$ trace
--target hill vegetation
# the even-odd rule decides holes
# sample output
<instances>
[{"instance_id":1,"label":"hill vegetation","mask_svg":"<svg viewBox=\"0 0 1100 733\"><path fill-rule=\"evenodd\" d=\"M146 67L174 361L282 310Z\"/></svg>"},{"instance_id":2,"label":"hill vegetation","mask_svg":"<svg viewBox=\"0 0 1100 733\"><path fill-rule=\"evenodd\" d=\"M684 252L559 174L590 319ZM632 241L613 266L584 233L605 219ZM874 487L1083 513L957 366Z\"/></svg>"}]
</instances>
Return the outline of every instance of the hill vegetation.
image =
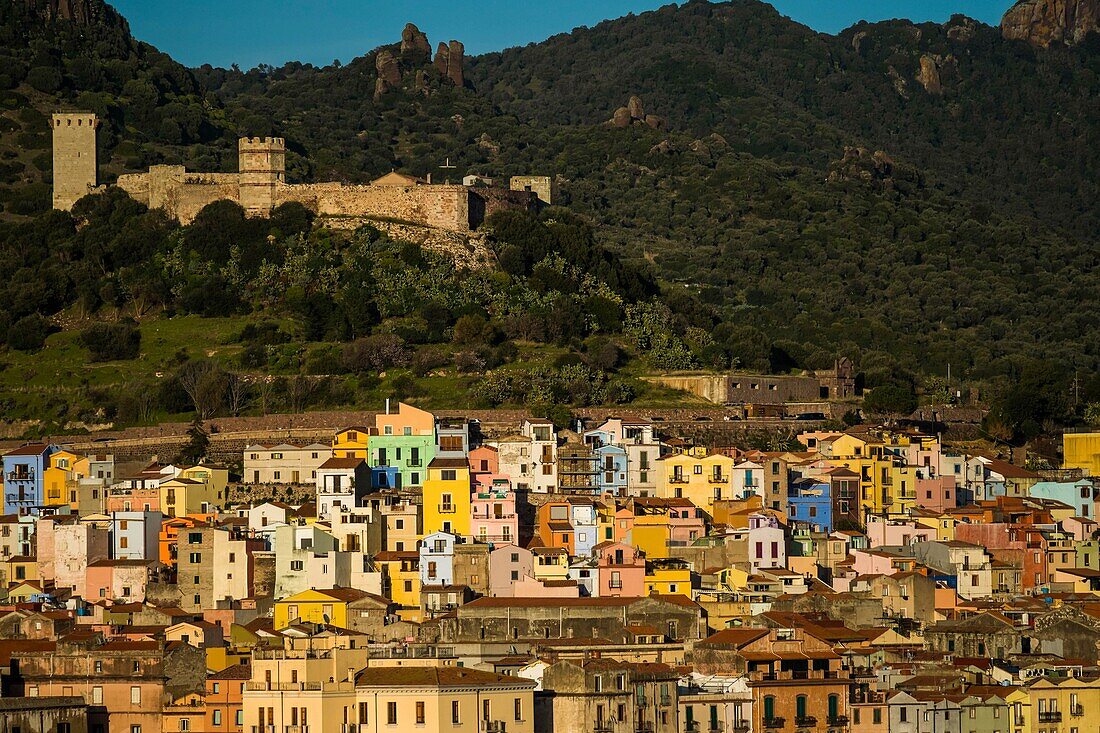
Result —
<instances>
[{"instance_id":1,"label":"hill vegetation","mask_svg":"<svg viewBox=\"0 0 1100 733\"><path fill-rule=\"evenodd\" d=\"M716 4L697 2L611 21L536 44L468 60L465 88L455 88L428 66L411 86L375 96L377 50L343 65L188 70L130 36L123 20L102 10L94 34L73 21L45 20L15 3L0 11L0 203L0 260L4 264L7 343L13 349L35 349L58 322L131 317L142 323L174 313L242 319L237 370L295 376L352 372L326 400L371 399L377 372L403 371L409 389L431 392L431 380L457 380L483 403L587 403L644 398L646 388L629 377L648 369L793 369L826 367L838 353L855 358L870 386L884 386L903 405L916 393L941 391L946 372L997 406L989 430L1015 440L1074 417L1100 397L1098 307L1091 294L1099 287L1100 159L1095 101L1100 95L1100 43L1094 34L1075 47L1035 48L961 16L945 24L864 23L835 36L815 33L753 0ZM49 159L45 113L62 104L92 109L107 121L101 141L106 177L157 162L182 162L195 170L228 170L237 134L278 134L288 138L290 179L364 181L393 168L424 176L449 158L457 175L554 174L563 208L491 221L499 272L458 276L434 256L366 229L348 238L314 228L306 211L287 207L266 223L246 220L230 205L215 205L183 229L114 193L82 204L75 217L48 212ZM81 335L94 360L132 353L136 325ZM635 93L666 126L614 128L603 123ZM1044 399L1020 399L1021 383ZM199 409L185 400L162 409ZM280 360L294 347L298 362Z\"/></svg>"}]
</instances>

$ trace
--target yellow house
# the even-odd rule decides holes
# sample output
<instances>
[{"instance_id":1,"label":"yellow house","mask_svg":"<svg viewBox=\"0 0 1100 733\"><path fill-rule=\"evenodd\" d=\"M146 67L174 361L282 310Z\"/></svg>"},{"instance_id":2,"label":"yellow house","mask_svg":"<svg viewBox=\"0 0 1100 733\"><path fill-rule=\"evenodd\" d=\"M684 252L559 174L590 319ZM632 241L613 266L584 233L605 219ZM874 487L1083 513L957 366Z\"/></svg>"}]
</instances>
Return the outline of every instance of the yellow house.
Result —
<instances>
[{"instance_id":1,"label":"yellow house","mask_svg":"<svg viewBox=\"0 0 1100 733\"><path fill-rule=\"evenodd\" d=\"M363 733L378 733L392 731L424 731L428 733L482 733L489 731L516 733L532 733L535 729L534 692L535 682L521 677L452 666L431 666L391 668L372 666L361 670L355 677L356 704L344 709L358 715L347 728ZM560 730L583 730L581 726L566 724Z\"/></svg>"},{"instance_id":2,"label":"yellow house","mask_svg":"<svg viewBox=\"0 0 1100 733\"><path fill-rule=\"evenodd\" d=\"M1087 470L1091 476L1100 476L1100 431L1096 432L1065 433L1063 437L1064 459L1064 467Z\"/></svg>"},{"instance_id":3,"label":"yellow house","mask_svg":"<svg viewBox=\"0 0 1100 733\"><path fill-rule=\"evenodd\" d=\"M332 443L333 457L369 459L368 449L369 429L364 427L348 427L337 432L334 436Z\"/></svg>"},{"instance_id":4,"label":"yellow house","mask_svg":"<svg viewBox=\"0 0 1100 733\"><path fill-rule=\"evenodd\" d=\"M285 628L295 623L311 623L332 625L341 628L348 628L348 605L367 596L367 592L351 588L338 587L324 590L314 589L306 590L276 601L274 609L274 626L276 630Z\"/></svg>"},{"instance_id":5,"label":"yellow house","mask_svg":"<svg viewBox=\"0 0 1100 733\"><path fill-rule=\"evenodd\" d=\"M89 462L86 457L66 450L61 450L49 456L47 466L43 473L43 490L44 502L46 506L61 506L74 504L76 497L70 496L69 485L83 478L87 477Z\"/></svg>"},{"instance_id":6,"label":"yellow house","mask_svg":"<svg viewBox=\"0 0 1100 733\"><path fill-rule=\"evenodd\" d=\"M1074 677L1060 678L1047 677L1038 680L1027 688L1030 705L1030 730L1048 730L1055 731L1068 730L1070 725L1080 731L1094 731L1100 729L1100 678L1086 679Z\"/></svg>"},{"instance_id":7,"label":"yellow house","mask_svg":"<svg viewBox=\"0 0 1100 733\"><path fill-rule=\"evenodd\" d=\"M434 458L427 467L427 477L423 485L423 532L425 536L441 531L461 536L469 536L471 532L471 477L468 460L461 458Z\"/></svg>"},{"instance_id":8,"label":"yellow house","mask_svg":"<svg viewBox=\"0 0 1100 733\"><path fill-rule=\"evenodd\" d=\"M219 494L210 484L190 478L178 477L160 483L159 489L161 510L167 517L181 517L196 514L208 514L221 504Z\"/></svg>"},{"instance_id":9,"label":"yellow house","mask_svg":"<svg viewBox=\"0 0 1100 733\"><path fill-rule=\"evenodd\" d=\"M1009 711L1011 725L1008 729L1015 733L1032 733L1031 697L1028 688L1019 687L1013 689L1005 698Z\"/></svg>"},{"instance_id":10,"label":"yellow house","mask_svg":"<svg viewBox=\"0 0 1100 733\"><path fill-rule=\"evenodd\" d=\"M563 548L538 547L532 548L533 562L533 576L540 581L559 581L568 579L569 561L568 551Z\"/></svg>"},{"instance_id":11,"label":"yellow house","mask_svg":"<svg viewBox=\"0 0 1100 733\"><path fill-rule=\"evenodd\" d=\"M400 606L407 608L420 608L420 601L421 582L419 570L419 553L413 550L399 551L387 551L376 553L374 560L383 577L383 594Z\"/></svg>"},{"instance_id":12,"label":"yellow house","mask_svg":"<svg viewBox=\"0 0 1100 733\"><path fill-rule=\"evenodd\" d=\"M690 597L692 588L691 571L686 562L678 560L660 560L656 561L646 560L645 591L647 595L655 593L662 595L674 595L678 594Z\"/></svg>"},{"instance_id":13,"label":"yellow house","mask_svg":"<svg viewBox=\"0 0 1100 733\"><path fill-rule=\"evenodd\" d=\"M957 518L947 513L919 509L912 510L911 517L918 526L923 526L936 531L936 541L953 541L955 537L955 527L957 523Z\"/></svg>"},{"instance_id":14,"label":"yellow house","mask_svg":"<svg viewBox=\"0 0 1100 733\"><path fill-rule=\"evenodd\" d=\"M227 467L208 464L200 464L195 466L181 469L179 476L208 484L215 492L215 502L220 505L227 496L227 490L229 479L229 471Z\"/></svg>"},{"instance_id":15,"label":"yellow house","mask_svg":"<svg viewBox=\"0 0 1100 733\"><path fill-rule=\"evenodd\" d=\"M700 456L689 452L661 457L656 460L658 474L657 495L663 498L685 498L712 516L714 501L732 498L734 494L733 481L733 471L736 461L729 456L713 453Z\"/></svg>"},{"instance_id":16,"label":"yellow house","mask_svg":"<svg viewBox=\"0 0 1100 733\"><path fill-rule=\"evenodd\" d=\"M631 532L631 544L643 552L647 558L656 560L669 557L669 550L668 543L670 536L670 530L667 514L655 514L648 514L636 515Z\"/></svg>"}]
</instances>

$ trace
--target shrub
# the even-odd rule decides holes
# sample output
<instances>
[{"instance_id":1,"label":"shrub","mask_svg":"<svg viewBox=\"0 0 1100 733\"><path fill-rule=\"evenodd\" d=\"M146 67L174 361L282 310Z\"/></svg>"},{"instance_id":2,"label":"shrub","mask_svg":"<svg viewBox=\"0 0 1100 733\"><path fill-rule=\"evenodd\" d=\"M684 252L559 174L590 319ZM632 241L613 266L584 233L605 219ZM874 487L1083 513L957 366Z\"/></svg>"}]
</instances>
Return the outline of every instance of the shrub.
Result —
<instances>
[{"instance_id":1,"label":"shrub","mask_svg":"<svg viewBox=\"0 0 1100 733\"><path fill-rule=\"evenodd\" d=\"M134 323L96 323L83 330L79 336L79 343L89 350L93 362L135 359L140 354L141 332Z\"/></svg>"},{"instance_id":2,"label":"shrub","mask_svg":"<svg viewBox=\"0 0 1100 733\"><path fill-rule=\"evenodd\" d=\"M7 344L13 349L21 351L32 351L40 349L44 344L45 340L51 329L49 321L39 314L30 314L18 320L10 326L7 332Z\"/></svg>"}]
</instances>

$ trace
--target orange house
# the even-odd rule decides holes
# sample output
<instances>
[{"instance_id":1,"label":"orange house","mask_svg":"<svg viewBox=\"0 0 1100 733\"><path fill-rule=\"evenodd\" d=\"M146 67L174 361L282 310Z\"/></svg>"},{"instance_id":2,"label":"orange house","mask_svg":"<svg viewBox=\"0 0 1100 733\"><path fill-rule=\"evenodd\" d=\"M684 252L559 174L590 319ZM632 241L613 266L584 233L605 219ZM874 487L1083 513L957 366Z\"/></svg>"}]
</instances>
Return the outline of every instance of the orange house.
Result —
<instances>
[{"instance_id":1,"label":"orange house","mask_svg":"<svg viewBox=\"0 0 1100 733\"><path fill-rule=\"evenodd\" d=\"M250 666L243 664L236 664L207 677L205 698L206 720L205 730L209 733L243 733L243 689L251 675Z\"/></svg>"},{"instance_id":2,"label":"orange house","mask_svg":"<svg viewBox=\"0 0 1100 733\"><path fill-rule=\"evenodd\" d=\"M173 517L163 519L159 536L159 557L160 561L171 568L175 568L177 561L178 538L181 531L193 528L203 523L194 517Z\"/></svg>"},{"instance_id":3,"label":"orange house","mask_svg":"<svg viewBox=\"0 0 1100 733\"><path fill-rule=\"evenodd\" d=\"M571 507L569 501L557 501L544 504L538 508L536 519L536 533L545 548L564 548L572 557L575 553L575 540L574 529L571 522Z\"/></svg>"}]
</instances>

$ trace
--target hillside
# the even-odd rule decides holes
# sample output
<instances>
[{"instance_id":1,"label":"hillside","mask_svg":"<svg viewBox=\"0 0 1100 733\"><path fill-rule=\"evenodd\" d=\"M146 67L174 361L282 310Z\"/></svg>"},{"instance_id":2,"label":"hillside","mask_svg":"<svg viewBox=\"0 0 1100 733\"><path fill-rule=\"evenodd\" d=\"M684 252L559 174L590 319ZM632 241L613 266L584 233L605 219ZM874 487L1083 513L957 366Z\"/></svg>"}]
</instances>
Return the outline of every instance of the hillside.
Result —
<instances>
[{"instance_id":1,"label":"hillside","mask_svg":"<svg viewBox=\"0 0 1100 733\"><path fill-rule=\"evenodd\" d=\"M4 269L24 275L7 286L6 327L11 348L37 348L26 322L45 315L62 324L135 316L145 324L176 312L287 324L280 339L298 347L294 360L248 367L251 376L312 374L348 340L397 335L430 365L409 378L429 393L436 378L459 399L582 403L609 397L545 382L545 376L582 363L607 374L683 368L786 370L825 367L837 353L855 358L871 387L889 385L902 394L940 389L946 370L984 399L1011 406L1000 412L1008 437L1070 420L1100 394L1096 378L1083 379L1082 402L1066 402L1073 373L1095 374L1100 354L1095 293L1098 287L1100 150L1094 104L1100 90L1100 44L1092 33L1073 46L1005 41L998 30L958 16L943 26L900 21L854 27L837 36L818 34L751 0L672 6L463 62L452 41L442 64L420 32L408 27L401 41L339 66L188 70L130 35L124 21L99 0L80 0L73 18L58 17L48 2L0 7L3 49L0 200L11 223L0 234ZM424 176L554 174L565 212L549 210L540 221L495 220L493 243L501 268L488 291L448 303L437 325L442 292L422 293L388 314L364 309L350 315L341 287L389 289L387 279L360 281L347 255L376 235L331 239L293 210L271 225L244 225L224 206L204 224L181 229L115 199L83 212L99 223L100 242L59 214L38 214L48 203L49 156L45 114L63 105L92 109L107 121L101 140L104 179L157 162L181 162L196 170L227 170L237 134L286 136L289 179L363 181L394 168ZM340 253L339 284L305 283L305 292L262 291L257 275L288 266L288 257L316 257L328 247ZM221 342L193 333L192 358L239 337L222 329ZM1016 402L1011 384L1022 379L1050 399ZM422 279L432 266L409 249L405 278ZM636 94L650 121L632 123L627 101ZM564 313L586 312L583 328L564 328ZM328 402L374 398L372 385ZM615 400L635 399L641 387L630 381ZM599 277L587 282L579 275L599 261ZM268 358L285 347L261 342ZM596 357L611 342L617 357ZM25 411L38 401L12 398ZM439 365L440 346L455 353ZM162 359L149 369L175 370ZM456 348L467 337L477 348Z\"/></svg>"}]
</instances>

